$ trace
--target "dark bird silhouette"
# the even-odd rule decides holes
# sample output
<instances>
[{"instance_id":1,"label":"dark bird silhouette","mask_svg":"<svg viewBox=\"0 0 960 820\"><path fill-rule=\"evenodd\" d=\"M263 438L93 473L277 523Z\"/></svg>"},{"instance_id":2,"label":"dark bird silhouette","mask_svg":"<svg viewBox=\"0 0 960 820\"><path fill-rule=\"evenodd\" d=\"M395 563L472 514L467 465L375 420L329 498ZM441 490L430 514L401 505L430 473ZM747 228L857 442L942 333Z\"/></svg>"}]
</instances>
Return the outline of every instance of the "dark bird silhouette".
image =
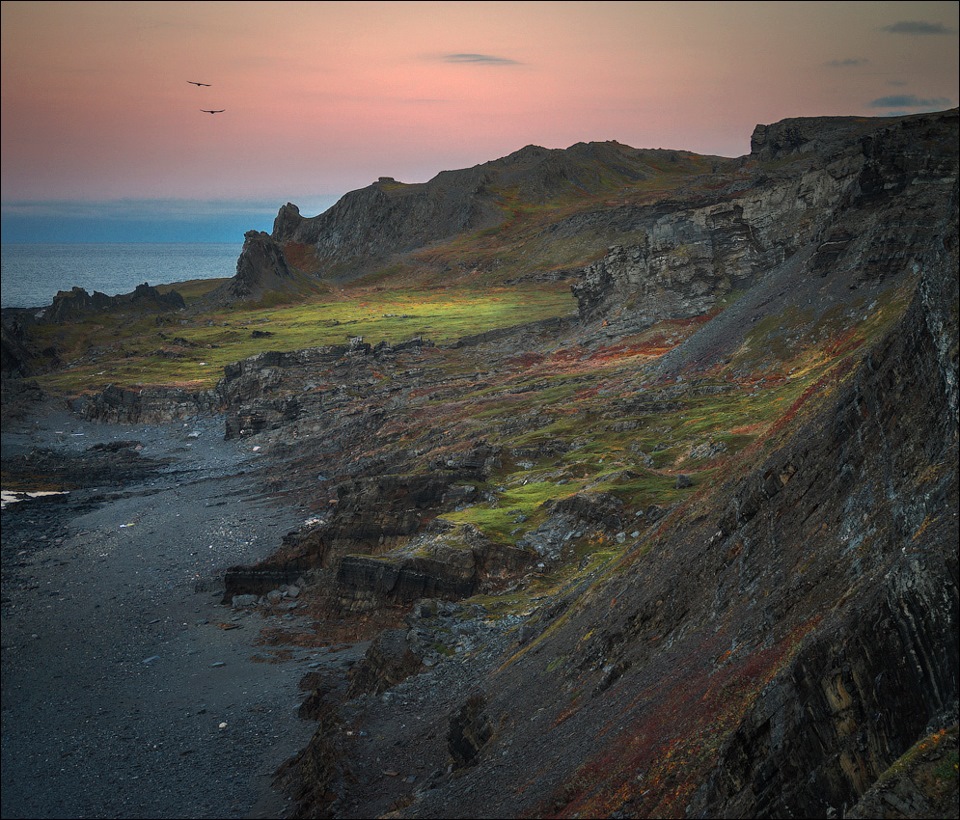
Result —
<instances>
[{"instance_id":1,"label":"dark bird silhouette","mask_svg":"<svg viewBox=\"0 0 960 820\"><path fill-rule=\"evenodd\" d=\"M204 83L192 81L186 81L190 84L192 84L199 87L210 87L211 84Z\"/></svg>"},{"instance_id":2,"label":"dark bird silhouette","mask_svg":"<svg viewBox=\"0 0 960 820\"><path fill-rule=\"evenodd\" d=\"M225 109L214 110L202 109L200 110L204 112L212 114L221 113L225 111Z\"/></svg>"}]
</instances>

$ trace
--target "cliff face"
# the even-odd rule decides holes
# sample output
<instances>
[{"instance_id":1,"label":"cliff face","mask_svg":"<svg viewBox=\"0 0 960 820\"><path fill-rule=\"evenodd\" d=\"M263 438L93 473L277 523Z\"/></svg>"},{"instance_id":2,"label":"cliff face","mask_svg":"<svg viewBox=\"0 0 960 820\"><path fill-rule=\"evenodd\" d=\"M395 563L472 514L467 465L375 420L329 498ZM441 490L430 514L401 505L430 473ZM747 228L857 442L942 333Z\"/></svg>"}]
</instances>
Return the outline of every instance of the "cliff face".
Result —
<instances>
[{"instance_id":1,"label":"cliff face","mask_svg":"<svg viewBox=\"0 0 960 820\"><path fill-rule=\"evenodd\" d=\"M260 301L267 297L289 297L308 291L289 268L279 245L265 232L248 231L239 257L235 276L206 296L204 300L204 306L212 306L241 301Z\"/></svg>"},{"instance_id":2,"label":"cliff face","mask_svg":"<svg viewBox=\"0 0 960 820\"><path fill-rule=\"evenodd\" d=\"M494 728L473 765L439 789L421 792L401 816L432 817L444 806L477 801L495 816L866 816L871 809L905 817L947 811L956 804L955 754L935 755L945 773L923 788L885 773L917 743L931 749L955 727L958 691L958 318L958 200L956 170L934 156L904 184L900 129L870 141L858 184L839 215L865 227L850 237L861 256L839 255L834 265L813 267L848 289L904 266L919 274L909 308L818 412L801 425L787 428L767 456L671 515L604 577L558 612L555 606L527 626L540 637L514 644L514 655L475 689L483 704L482 722ZM895 255L883 239L893 218L904 241ZM871 162L885 169L870 176L887 181L870 192L861 180Z\"/></svg>"},{"instance_id":3,"label":"cliff face","mask_svg":"<svg viewBox=\"0 0 960 820\"><path fill-rule=\"evenodd\" d=\"M612 248L605 258L586 268L574 289L582 318L616 321L626 330L643 328L663 319L696 316L709 311L735 293L749 288L771 269L808 247L811 254L808 276L824 277L834 266L844 266L852 278L851 287L868 277L883 277L885 268L902 269L904 248L911 242L901 231L926 232L927 211L939 204L935 193L910 198L906 212L895 196L911 185L939 188L954 175L955 149L944 136L944 116L912 118L880 129L876 121L836 118L790 121L771 126L758 126L752 138L752 152L742 168L743 182L729 186L705 206L691 207L682 201L667 209L661 205L637 211L624 227L643 236L639 243ZM778 168L768 166L778 161L789 163Z\"/></svg>"},{"instance_id":4,"label":"cliff face","mask_svg":"<svg viewBox=\"0 0 960 820\"><path fill-rule=\"evenodd\" d=\"M238 268L261 273L246 280L264 279L260 291L268 291L275 281L276 257L281 257L309 277L347 281L382 268L406 254L461 235L496 229L512 220L516 207L534 207L553 202L595 197L657 177L662 166L684 167L691 155L676 151L640 150L614 142L579 143L564 150L528 146L508 156L467 169L442 172L428 182L407 184L386 176L365 188L348 193L327 211L315 217L303 217L295 204L288 203L280 209L269 238L258 236L258 246L243 250ZM230 293L250 289L238 282L230 285ZM272 246L268 253L257 249Z\"/></svg>"},{"instance_id":5,"label":"cliff face","mask_svg":"<svg viewBox=\"0 0 960 820\"><path fill-rule=\"evenodd\" d=\"M944 228L945 247L929 247L916 261L925 270L915 300L901 325L872 352L839 400L741 485L711 547L718 550L737 544L738 587L753 599L767 598L765 616L776 622L775 633L818 621L797 647L795 655L770 682L724 750L716 773L690 803L709 817L717 812L756 815L795 813L818 815L852 806L868 786L919 739L949 723L957 699L958 573L956 549L957 461L956 346L957 260L956 199ZM792 766L807 774L802 784L791 776ZM833 750L833 759L822 756L823 747Z\"/></svg>"},{"instance_id":6,"label":"cliff face","mask_svg":"<svg viewBox=\"0 0 960 820\"><path fill-rule=\"evenodd\" d=\"M511 555L491 549L488 537L450 525L451 511L477 498L449 493L459 486L482 487L510 461L538 462L582 447L541 438L539 446L504 446L475 459L479 472L454 476L413 504L412 484L353 484L301 554L323 555L323 583L342 614L409 605L407 640L396 651L436 667L387 682L388 703L348 700L339 708L371 734L391 728L393 768L438 767L438 772L413 789L387 787L379 799L362 795L373 784L364 750L320 738L293 764L324 775L325 797L301 781L302 811L312 816L388 811L400 817L434 817L481 806L488 816L866 816L870 811L943 812L956 804L956 773L949 768L958 697L958 280L957 112L893 122L801 121L758 128L743 170L749 185L729 183L719 195L618 210L614 217L643 242L620 246L584 271L579 285L581 336L593 332L620 340L662 320L699 316L700 328L652 365L643 383L608 375L602 413L614 430L671 429L708 396L731 390L708 374L740 379L757 366L772 380L829 325L837 335L829 350L858 350L794 397L766 438L738 454L676 506L644 507L610 493L582 491L544 504ZM589 552L576 575L516 621L467 620L470 603L522 588L590 531L595 543L626 543L618 558L591 574ZM866 346L853 327L897 292L909 305ZM911 748L933 749L929 761L941 774L898 775ZM544 405L532 428L544 428L578 409ZM715 439L689 448L692 458L718 457L724 446ZM466 599L445 619L424 598ZM607 487L642 480L638 467L607 479ZM465 654L445 666L436 646ZM395 451L390 470L414 466ZM401 509L416 516L396 528ZM656 448L639 455L656 465ZM762 349L752 339L766 326Z\"/></svg>"},{"instance_id":7,"label":"cliff face","mask_svg":"<svg viewBox=\"0 0 960 820\"><path fill-rule=\"evenodd\" d=\"M498 225L493 244L523 235L522 256L536 245L615 235L613 248L576 271L577 316L492 332L444 346L423 339L265 352L227 367L217 389L198 394L108 390L84 401L90 416L132 420L212 408L226 413L225 434L259 446L271 490L292 495L315 514L265 561L227 572L225 604L237 593L266 597L294 581L324 643L343 635L372 639L366 658L344 679L314 675L304 712L319 721L313 742L282 770L300 816L718 817L954 816L957 802L956 745L960 623L958 456L960 396L958 117L955 111L895 119L825 118L757 126L750 156L703 174L705 164L675 152L643 152L604 142L557 152L534 148L414 187L384 179L311 220L282 208L272 235L249 234L235 284L259 295L306 281L293 256L344 270L457 233ZM507 231L505 218L520 224L532 204L537 218L523 234ZM663 168L690 163L666 185Z\"/></svg>"},{"instance_id":8,"label":"cliff face","mask_svg":"<svg viewBox=\"0 0 960 820\"><path fill-rule=\"evenodd\" d=\"M347 194L325 213L311 219L295 218L299 215L289 203L276 219L272 238L280 244L292 243L309 246L312 255L320 265L329 265L335 268L378 260L425 245L435 239L496 224L500 216L483 189L485 177L480 170L451 174L452 179L440 176L431 183L420 185L406 185L389 180L375 183L364 189Z\"/></svg>"}]
</instances>

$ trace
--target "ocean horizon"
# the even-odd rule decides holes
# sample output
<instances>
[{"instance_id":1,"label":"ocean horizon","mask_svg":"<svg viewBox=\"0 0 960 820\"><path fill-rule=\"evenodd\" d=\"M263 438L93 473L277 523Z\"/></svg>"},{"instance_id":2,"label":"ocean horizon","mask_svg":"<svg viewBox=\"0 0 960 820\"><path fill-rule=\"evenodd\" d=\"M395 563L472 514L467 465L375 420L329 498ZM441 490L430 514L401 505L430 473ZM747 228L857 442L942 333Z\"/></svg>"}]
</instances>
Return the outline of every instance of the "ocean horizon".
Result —
<instances>
[{"instance_id":1,"label":"ocean horizon","mask_svg":"<svg viewBox=\"0 0 960 820\"><path fill-rule=\"evenodd\" d=\"M232 277L236 272L236 263L242 249L242 243L1 243L0 248L0 308L39 308L49 306L58 292L80 287L91 293L98 291L110 296L132 292L139 285L147 283L153 286L199 279Z\"/></svg>"}]
</instances>

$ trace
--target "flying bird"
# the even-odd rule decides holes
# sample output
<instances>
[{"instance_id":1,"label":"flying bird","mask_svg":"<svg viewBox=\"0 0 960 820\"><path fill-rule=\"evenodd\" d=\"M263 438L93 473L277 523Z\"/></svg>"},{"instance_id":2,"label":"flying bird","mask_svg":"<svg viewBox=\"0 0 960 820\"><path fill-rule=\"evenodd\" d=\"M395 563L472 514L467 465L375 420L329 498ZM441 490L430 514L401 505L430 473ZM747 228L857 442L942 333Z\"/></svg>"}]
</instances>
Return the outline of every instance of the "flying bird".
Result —
<instances>
[{"instance_id":1,"label":"flying bird","mask_svg":"<svg viewBox=\"0 0 960 820\"><path fill-rule=\"evenodd\" d=\"M192 84L199 87L210 87L211 84L204 83L192 81L186 81L190 84Z\"/></svg>"},{"instance_id":2,"label":"flying bird","mask_svg":"<svg viewBox=\"0 0 960 820\"><path fill-rule=\"evenodd\" d=\"M225 111L225 109L214 110L202 109L200 110L203 112L212 114L221 113Z\"/></svg>"}]
</instances>

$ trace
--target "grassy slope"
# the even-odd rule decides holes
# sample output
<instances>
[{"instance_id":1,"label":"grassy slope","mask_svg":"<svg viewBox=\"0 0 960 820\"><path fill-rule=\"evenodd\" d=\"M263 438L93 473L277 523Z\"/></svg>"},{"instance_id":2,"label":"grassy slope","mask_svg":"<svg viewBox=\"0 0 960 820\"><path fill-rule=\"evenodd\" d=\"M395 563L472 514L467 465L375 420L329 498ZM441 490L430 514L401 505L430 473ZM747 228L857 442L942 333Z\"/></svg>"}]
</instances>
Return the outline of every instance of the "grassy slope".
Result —
<instances>
[{"instance_id":1,"label":"grassy slope","mask_svg":"<svg viewBox=\"0 0 960 820\"><path fill-rule=\"evenodd\" d=\"M867 308L829 312L817 320L797 310L759 320L729 361L685 384L654 382L647 365L691 335L705 319L665 323L606 347L565 347L521 353L493 364L481 383L456 357L436 359L456 379L417 394L395 440L430 453L435 444L420 440L423 418L461 442L484 438L510 454L482 489L486 500L444 515L451 521L474 525L495 542L515 545L547 519L550 502L579 493L610 493L625 504L623 535L613 540L599 530L579 532L564 545L561 563L532 578L524 588L499 596L477 596L491 616L530 611L538 601L608 574L629 571L618 559L628 550L641 561L647 543L655 545L657 530L679 514L694 515L717 482L745 472L776 445L787 428L837 391L864 353L904 312L910 288L891 289ZM575 306L566 284L503 287L502 282L542 265L564 265L597 251L588 244L547 252L537 246L544 223L524 217L499 234L460 239L422 253L419 262L297 305L237 308L199 316L183 315L159 324L153 317L131 324L116 316L48 330L49 339L75 358L73 365L40 379L45 389L63 392L98 389L108 382L129 386L157 384L211 387L226 364L259 352L343 343L352 337L397 342L420 336L442 343L495 328L571 313ZM620 759L586 765L570 787L572 805L589 814L604 814L618 807L603 791L585 787L626 766L646 769L648 788L664 796L659 808L667 815L682 805L690 786L681 772L716 753L716 739L726 736L771 677L790 659L802 635L796 634L758 657L747 678L722 677L703 697L716 707L704 710L701 703L665 705L691 718L672 734L661 726L647 726L650 737L671 738L684 731L692 740L673 747L624 749ZM449 271L473 265L483 272L453 285ZM194 283L178 288L190 302L200 297L209 284ZM637 514L654 506L670 514L652 525ZM680 473L690 480L689 486L677 486Z\"/></svg>"},{"instance_id":2,"label":"grassy slope","mask_svg":"<svg viewBox=\"0 0 960 820\"><path fill-rule=\"evenodd\" d=\"M645 365L697 328L697 322L671 323L669 329L659 326L625 343L597 351L562 349L503 377L500 384L463 395L455 408L438 403L433 412L443 415L449 429L482 422L488 440L512 452L561 453L507 463L491 483L494 501L444 516L456 521L474 523L495 540L513 543L545 518L544 502L582 491L613 493L635 512L655 505L665 508L689 498L731 469L741 453L750 449L749 462L773 441L787 425L832 394L852 370L855 359L890 327L907 306L903 291L892 289L858 327L835 324L832 316L809 330L810 343L776 356L774 340L791 331L788 317L755 328L733 360L659 402L637 402L638 395L655 397L671 385L657 385L645 379ZM511 430L510 421L521 417L533 422L517 433L490 432ZM690 479L690 487L677 488L679 473ZM762 359L755 354L756 348L767 351Z\"/></svg>"},{"instance_id":3,"label":"grassy slope","mask_svg":"<svg viewBox=\"0 0 960 820\"><path fill-rule=\"evenodd\" d=\"M724 366L700 376L692 390L656 384L646 374L646 364L681 342L709 317L686 322L664 322L638 336L599 349L560 348L551 351L529 351L496 363L497 370L477 384L471 364L458 377L454 388L447 382L433 396L428 388L410 405L410 429L399 437L409 446L418 436L418 418L442 424L460 441L482 436L516 455L485 488L493 501L451 514L449 518L481 527L492 539L514 544L545 518L545 503L577 492L610 492L637 511L652 505L667 508L689 497L726 469L743 450L756 447L787 424L807 405L834 390L863 346L878 337L905 308L904 292L892 291L851 322L851 314L838 311L815 321L799 312L767 317L755 326L741 348ZM40 377L41 386L55 394L102 389L108 382L125 387L168 385L194 389L213 387L225 365L266 350L287 350L344 343L353 337L397 343L419 336L443 345L463 336L551 317L570 315L576 309L567 284L560 282L504 284L529 274L582 265L602 254L611 241L624 242L630 238L603 232L571 232L566 238L548 228L576 215L627 205L647 204L677 194L684 187L724 184L725 176L714 171L717 159L682 152L651 152L649 179L628 183L613 177L592 193L570 191L546 203L527 201L517 189L496 191L506 220L498 228L439 242L352 284L294 304L240 306L204 314L189 311L171 316L135 319L108 313L72 325L43 326L37 347L57 346L67 367ZM220 282L194 281L174 286L191 305ZM454 357L437 362L452 377L458 376L458 364ZM692 483L686 488L677 488L677 474L684 474ZM642 388L655 402L636 402Z\"/></svg>"},{"instance_id":4,"label":"grassy slope","mask_svg":"<svg viewBox=\"0 0 960 820\"><path fill-rule=\"evenodd\" d=\"M356 289L350 292L275 307L243 306L200 315L178 314L174 316L133 318L119 314L101 314L73 324L40 326L37 330L38 346L57 346L67 366L38 378L44 390L67 394L100 389L109 383L127 387L162 385L202 389L214 386L226 365L266 350L290 351L317 346L344 344L358 335L373 345L383 340L396 344L419 336L441 345L474 333L572 313L576 306L567 288L549 287L433 290L429 291ZM189 294L198 296L202 288L192 287Z\"/></svg>"},{"instance_id":5,"label":"grassy slope","mask_svg":"<svg viewBox=\"0 0 960 820\"><path fill-rule=\"evenodd\" d=\"M265 350L288 351L313 346L341 344L358 335L373 345L382 340L395 343L421 336L440 344L483 331L573 313L576 307L566 282L509 283L525 276L580 267L602 256L610 244L630 239L609 229L578 230L562 236L549 229L570 217L622 206L652 203L703 179L720 159L681 152L654 151L643 154L650 178L628 182L610 168L591 194L574 188L546 202L534 202L514 188L494 191L505 221L496 228L451 238L396 261L342 288L323 278L317 285L326 292L296 302L241 305L223 311L158 318L103 314L73 324L37 328L36 347L57 349L66 367L38 378L45 390L66 394L101 389L108 383L129 387L164 385L198 389L214 386L225 365ZM190 306L224 280L199 280L160 287L178 290ZM312 276L311 255L302 248L285 248L288 262L299 274Z\"/></svg>"}]
</instances>

